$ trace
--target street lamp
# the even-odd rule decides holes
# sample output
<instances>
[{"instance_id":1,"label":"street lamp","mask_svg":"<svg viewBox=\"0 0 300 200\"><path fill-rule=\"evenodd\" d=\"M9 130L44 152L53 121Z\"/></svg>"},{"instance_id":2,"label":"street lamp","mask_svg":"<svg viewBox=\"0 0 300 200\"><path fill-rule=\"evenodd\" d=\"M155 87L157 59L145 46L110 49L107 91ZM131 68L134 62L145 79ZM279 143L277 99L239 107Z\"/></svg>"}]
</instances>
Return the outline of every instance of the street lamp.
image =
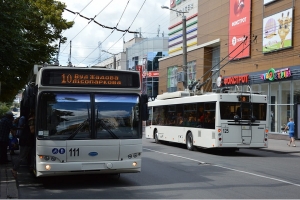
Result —
<instances>
[{"instance_id":1,"label":"street lamp","mask_svg":"<svg viewBox=\"0 0 300 200\"><path fill-rule=\"evenodd\" d=\"M104 52L105 52L109 54L113 55L113 68L116 69L116 55L118 54L114 54L104 50L101 51Z\"/></svg>"},{"instance_id":2,"label":"street lamp","mask_svg":"<svg viewBox=\"0 0 300 200\"><path fill-rule=\"evenodd\" d=\"M186 15L185 17L184 13L188 13L189 12L179 11L175 10L170 8L166 6L161 6L162 9L168 9L175 12L183 14L182 15L182 22L183 38L183 62L184 78L184 82L183 86L185 90L186 89L188 88L187 80L188 82L187 75L187 48L186 31Z\"/></svg>"}]
</instances>

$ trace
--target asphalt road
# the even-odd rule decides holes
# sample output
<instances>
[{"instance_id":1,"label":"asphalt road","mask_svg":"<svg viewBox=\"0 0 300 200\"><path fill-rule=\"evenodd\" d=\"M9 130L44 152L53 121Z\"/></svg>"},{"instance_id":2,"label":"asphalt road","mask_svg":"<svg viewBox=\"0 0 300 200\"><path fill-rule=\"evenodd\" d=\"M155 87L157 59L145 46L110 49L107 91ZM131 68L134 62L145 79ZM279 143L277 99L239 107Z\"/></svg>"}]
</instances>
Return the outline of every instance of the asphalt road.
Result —
<instances>
[{"instance_id":1,"label":"asphalt road","mask_svg":"<svg viewBox=\"0 0 300 200\"><path fill-rule=\"evenodd\" d=\"M235 153L226 153L215 151L200 150L191 152L186 149L184 145L166 144L155 144L154 140L144 139L142 168L142 172L137 174L121 174L120 178L112 176L95 175L91 176L66 176L46 178L35 178L28 172L26 166L22 167L18 176L19 198L42 199L48 198L55 199L87 199L91 198L104 199L220 199L285 199L300 198L300 165L299 163L300 153L289 154L258 150L241 150Z\"/></svg>"}]
</instances>

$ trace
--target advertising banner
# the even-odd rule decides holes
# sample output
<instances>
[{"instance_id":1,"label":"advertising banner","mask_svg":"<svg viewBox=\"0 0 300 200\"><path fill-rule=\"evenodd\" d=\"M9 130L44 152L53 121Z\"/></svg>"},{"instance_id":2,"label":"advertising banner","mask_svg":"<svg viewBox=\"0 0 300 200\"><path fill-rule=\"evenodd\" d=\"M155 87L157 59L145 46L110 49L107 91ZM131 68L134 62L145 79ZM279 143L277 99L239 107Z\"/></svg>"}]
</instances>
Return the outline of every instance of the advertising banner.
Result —
<instances>
[{"instance_id":1,"label":"advertising banner","mask_svg":"<svg viewBox=\"0 0 300 200\"><path fill-rule=\"evenodd\" d=\"M293 10L291 7L290 9L283 11L282 11L271 16L267 17L263 19L263 53L267 53L272 51L276 51L282 49L292 47L292 34L293 26L292 28L293 22Z\"/></svg>"},{"instance_id":2,"label":"advertising banner","mask_svg":"<svg viewBox=\"0 0 300 200\"><path fill-rule=\"evenodd\" d=\"M137 65L136 67L136 71L139 71L140 73L140 80L141 86L143 81L142 81L143 67L142 65L141 65Z\"/></svg>"},{"instance_id":3,"label":"advertising banner","mask_svg":"<svg viewBox=\"0 0 300 200\"><path fill-rule=\"evenodd\" d=\"M251 56L250 55L250 44L249 46L250 38L250 24L251 20L250 16L251 10L251 0L230 0L230 4L229 25L229 39L228 44L229 54L229 60L242 58ZM248 37L246 41L242 45L237 48L244 40L246 36ZM249 45L247 48L245 46ZM237 49L234 51L232 50Z\"/></svg>"}]
</instances>

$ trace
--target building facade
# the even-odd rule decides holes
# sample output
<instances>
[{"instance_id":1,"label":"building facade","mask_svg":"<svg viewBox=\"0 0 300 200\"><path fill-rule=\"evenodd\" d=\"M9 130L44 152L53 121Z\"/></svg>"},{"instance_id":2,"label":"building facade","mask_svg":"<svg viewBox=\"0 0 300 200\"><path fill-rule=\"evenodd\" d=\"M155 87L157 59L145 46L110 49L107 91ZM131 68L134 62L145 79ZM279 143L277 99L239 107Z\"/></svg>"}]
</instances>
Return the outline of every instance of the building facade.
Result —
<instances>
[{"instance_id":1,"label":"building facade","mask_svg":"<svg viewBox=\"0 0 300 200\"><path fill-rule=\"evenodd\" d=\"M95 67L103 67L111 69L114 69L114 63L115 61L116 69L119 70L126 70L126 54L125 52L121 52L116 54L115 55L104 60L94 66Z\"/></svg>"},{"instance_id":2,"label":"building facade","mask_svg":"<svg viewBox=\"0 0 300 200\"><path fill-rule=\"evenodd\" d=\"M170 54L170 55L159 60L159 72L160 76L159 89L159 94L179 90L184 90L182 82L183 80L180 72L186 69L188 76L188 84L194 81L199 80L203 82L207 81L203 88L205 92L217 91L225 87L231 87L238 90L258 92L268 95L268 103L270 107L270 132L276 133L280 133L283 127L288 121L288 117L297 118L296 127L300 122L297 116L300 91L300 39L297 35L300 29L300 0L220 0L216 1L206 0L199 0L197 3L197 44L192 46L187 46L187 69L183 65L183 59L182 50ZM190 1L181 0L181 4L177 4L184 6ZM299 129L296 135L300 138ZM190 27L186 27L187 33ZM176 23L172 22L171 27Z\"/></svg>"},{"instance_id":3,"label":"building facade","mask_svg":"<svg viewBox=\"0 0 300 200\"><path fill-rule=\"evenodd\" d=\"M151 97L156 97L158 93L159 71L159 64L158 60L168 55L168 37L156 37L154 38L146 38L143 40L134 44L126 49L127 61L127 70L137 70L141 72L142 78L142 87L143 93L147 93Z\"/></svg>"}]
</instances>

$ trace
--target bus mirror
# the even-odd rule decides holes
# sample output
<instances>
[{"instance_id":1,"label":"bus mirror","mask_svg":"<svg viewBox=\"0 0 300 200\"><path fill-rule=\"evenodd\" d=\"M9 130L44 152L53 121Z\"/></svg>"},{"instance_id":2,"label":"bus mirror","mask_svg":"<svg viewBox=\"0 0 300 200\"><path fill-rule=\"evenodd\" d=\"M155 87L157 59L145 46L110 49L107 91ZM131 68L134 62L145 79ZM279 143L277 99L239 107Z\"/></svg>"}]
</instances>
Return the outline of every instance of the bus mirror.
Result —
<instances>
[{"instance_id":1,"label":"bus mirror","mask_svg":"<svg viewBox=\"0 0 300 200\"><path fill-rule=\"evenodd\" d=\"M142 94L141 97L141 102L142 116L141 115L142 121L145 121L149 119L148 106L148 95L146 94Z\"/></svg>"}]
</instances>

